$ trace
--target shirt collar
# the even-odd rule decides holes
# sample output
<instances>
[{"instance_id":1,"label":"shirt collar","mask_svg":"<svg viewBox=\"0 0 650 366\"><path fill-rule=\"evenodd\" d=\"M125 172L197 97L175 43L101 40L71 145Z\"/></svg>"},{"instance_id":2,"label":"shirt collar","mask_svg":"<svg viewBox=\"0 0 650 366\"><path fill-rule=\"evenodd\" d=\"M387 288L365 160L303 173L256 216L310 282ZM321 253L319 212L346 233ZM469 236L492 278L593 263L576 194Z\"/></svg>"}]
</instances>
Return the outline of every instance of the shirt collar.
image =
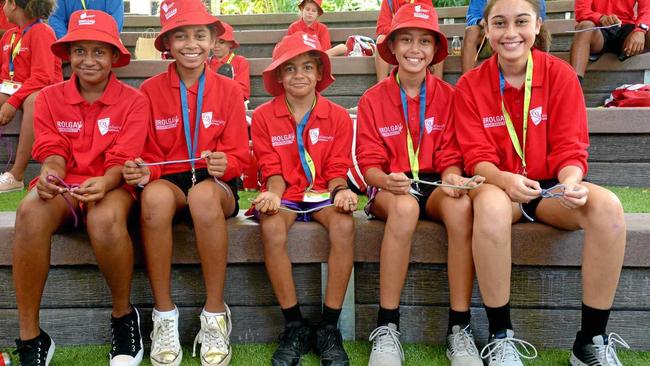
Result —
<instances>
[{"instance_id":1,"label":"shirt collar","mask_svg":"<svg viewBox=\"0 0 650 366\"><path fill-rule=\"evenodd\" d=\"M310 25L308 25L301 17L300 21L302 24L303 28L313 30L315 30L317 26L318 22L318 20L316 20Z\"/></svg>"},{"instance_id":2,"label":"shirt collar","mask_svg":"<svg viewBox=\"0 0 650 366\"><path fill-rule=\"evenodd\" d=\"M176 62L171 62L168 66L167 74L169 82L170 87L180 89L180 79L176 67ZM211 78L216 77L216 72L208 72L211 71L206 62L204 71L206 76L205 79L207 84L212 82ZM187 90L194 94L198 94L198 82L196 82Z\"/></svg>"},{"instance_id":3,"label":"shirt collar","mask_svg":"<svg viewBox=\"0 0 650 366\"><path fill-rule=\"evenodd\" d=\"M327 104L327 99L321 96L320 93L316 92L316 96L317 100L313 112L317 117L321 119L325 119L329 118L330 106L328 102ZM281 118L279 117L292 116L285 101L286 97L284 93L283 94L273 99L273 108L275 117Z\"/></svg>"},{"instance_id":4,"label":"shirt collar","mask_svg":"<svg viewBox=\"0 0 650 366\"><path fill-rule=\"evenodd\" d=\"M116 76L112 71L109 76L109 80L101 97L96 101L106 105L112 105L117 104L120 100L121 91L123 86L121 85ZM77 87L77 75L73 73L70 78L66 83L64 87L64 100L66 104L74 105L83 103L87 101L81 96Z\"/></svg>"},{"instance_id":5,"label":"shirt collar","mask_svg":"<svg viewBox=\"0 0 650 366\"><path fill-rule=\"evenodd\" d=\"M395 106L401 106L401 102L400 87L397 82L396 77L398 67L395 67L388 79L386 86L388 90L388 94L392 101ZM425 81L427 88L426 101L427 105L433 104L433 100L435 85L435 77L430 72L426 72Z\"/></svg>"},{"instance_id":6,"label":"shirt collar","mask_svg":"<svg viewBox=\"0 0 650 366\"><path fill-rule=\"evenodd\" d=\"M534 65L532 87L541 87L543 83L544 72L546 61L544 52L533 48L532 53ZM497 59L497 54L496 54L487 60L491 86L493 91L499 93L500 86L498 62Z\"/></svg>"}]
</instances>

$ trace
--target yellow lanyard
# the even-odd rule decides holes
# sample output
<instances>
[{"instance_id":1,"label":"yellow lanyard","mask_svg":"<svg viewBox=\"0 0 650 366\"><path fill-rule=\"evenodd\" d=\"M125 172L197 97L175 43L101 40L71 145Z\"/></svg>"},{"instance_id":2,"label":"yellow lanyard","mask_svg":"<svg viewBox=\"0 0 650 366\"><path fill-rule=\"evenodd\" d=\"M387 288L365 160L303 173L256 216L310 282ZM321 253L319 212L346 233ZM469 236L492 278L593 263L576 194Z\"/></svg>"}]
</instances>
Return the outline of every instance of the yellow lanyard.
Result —
<instances>
[{"instance_id":1,"label":"yellow lanyard","mask_svg":"<svg viewBox=\"0 0 650 366\"><path fill-rule=\"evenodd\" d=\"M532 52L529 51L525 79L525 88L524 103L522 136L523 144L520 143L511 118L505 106L503 94L505 86L505 79L502 72L499 70L501 101L501 105L502 111L513 147L520 158L522 163L522 175L527 175L525 154L527 130L528 126L528 119L530 106L532 90L533 64Z\"/></svg>"},{"instance_id":2,"label":"yellow lanyard","mask_svg":"<svg viewBox=\"0 0 650 366\"><path fill-rule=\"evenodd\" d=\"M419 120L419 138L417 150L414 147L413 140L410 133L409 125L408 102L406 92L401 86L398 73L396 75L396 81L400 88L400 93L405 125L406 126L407 144L407 148L411 172L414 179L419 180L419 153L422 142L426 107L426 75L420 87L419 102L420 107Z\"/></svg>"},{"instance_id":3,"label":"yellow lanyard","mask_svg":"<svg viewBox=\"0 0 650 366\"><path fill-rule=\"evenodd\" d=\"M310 191L313 186L316 176L316 169L312 158L307 150L303 137L304 130L312 111L315 106L317 97L315 98L309 111L305 114L300 122L297 126L297 139L299 155L302 167L309 183L306 191ZM293 115L293 110L287 99L285 97L285 102L291 114Z\"/></svg>"},{"instance_id":4,"label":"yellow lanyard","mask_svg":"<svg viewBox=\"0 0 650 366\"><path fill-rule=\"evenodd\" d=\"M15 47L13 46L15 41L16 35L18 33L13 33L11 39L10 44L11 54L11 58L10 62L13 66L13 62L19 54L20 53L22 37L18 41ZM9 74L11 80L13 81L15 74L13 67L10 67Z\"/></svg>"},{"instance_id":5,"label":"yellow lanyard","mask_svg":"<svg viewBox=\"0 0 650 366\"><path fill-rule=\"evenodd\" d=\"M85 0L81 0L81 3L84 10L87 10L87 6L86 5Z\"/></svg>"},{"instance_id":6,"label":"yellow lanyard","mask_svg":"<svg viewBox=\"0 0 650 366\"><path fill-rule=\"evenodd\" d=\"M226 60L226 64L231 64L232 60L234 59L235 55L234 53L231 53L227 61Z\"/></svg>"}]
</instances>

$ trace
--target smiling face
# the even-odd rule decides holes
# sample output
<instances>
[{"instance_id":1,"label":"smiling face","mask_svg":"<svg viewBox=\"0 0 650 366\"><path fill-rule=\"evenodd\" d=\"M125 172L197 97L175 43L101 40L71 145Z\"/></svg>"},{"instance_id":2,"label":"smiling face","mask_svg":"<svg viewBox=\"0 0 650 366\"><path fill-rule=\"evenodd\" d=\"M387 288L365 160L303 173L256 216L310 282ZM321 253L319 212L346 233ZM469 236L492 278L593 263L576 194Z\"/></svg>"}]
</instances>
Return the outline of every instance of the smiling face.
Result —
<instances>
[{"instance_id":1,"label":"smiling face","mask_svg":"<svg viewBox=\"0 0 650 366\"><path fill-rule=\"evenodd\" d=\"M322 68L320 65L320 59L308 53L304 53L293 58L281 65L278 69L278 80L283 86L287 94L297 99L313 95L316 88L316 84L322 79Z\"/></svg>"},{"instance_id":2,"label":"smiling face","mask_svg":"<svg viewBox=\"0 0 650 366\"><path fill-rule=\"evenodd\" d=\"M163 40L165 48L169 49L178 66L187 69L195 69L201 67L208 57L213 44L213 40L212 33L209 27L205 25L199 25L195 26L184 26L170 31Z\"/></svg>"},{"instance_id":3,"label":"smiling face","mask_svg":"<svg viewBox=\"0 0 650 366\"><path fill-rule=\"evenodd\" d=\"M83 84L96 85L100 84L108 79L113 63L117 62L119 55L113 46L104 42L90 41L78 41L70 44L70 65L72 70Z\"/></svg>"},{"instance_id":4,"label":"smiling face","mask_svg":"<svg viewBox=\"0 0 650 366\"><path fill-rule=\"evenodd\" d=\"M219 38L215 41L214 45L213 49L212 49L215 56L220 59L230 54L231 49L233 45L233 43L229 41L224 40L220 38Z\"/></svg>"},{"instance_id":5,"label":"smiling face","mask_svg":"<svg viewBox=\"0 0 650 366\"><path fill-rule=\"evenodd\" d=\"M301 14L303 21L309 25L313 24L319 16L318 7L315 3L309 1L304 4L304 5L301 10Z\"/></svg>"},{"instance_id":6,"label":"smiling face","mask_svg":"<svg viewBox=\"0 0 650 366\"><path fill-rule=\"evenodd\" d=\"M427 67L432 61L437 48L436 38L430 31L419 28L405 28L395 32L390 41L389 46L390 50L395 56L399 65L399 69L401 73L417 74L425 72Z\"/></svg>"},{"instance_id":7,"label":"smiling face","mask_svg":"<svg viewBox=\"0 0 650 366\"><path fill-rule=\"evenodd\" d=\"M541 26L541 20L531 4L523 0L501 0L496 2L490 10L487 19L486 34L492 48L498 55L500 60L506 61L512 63L522 62L527 58L528 52L533 46L537 34L539 34Z\"/></svg>"}]
</instances>

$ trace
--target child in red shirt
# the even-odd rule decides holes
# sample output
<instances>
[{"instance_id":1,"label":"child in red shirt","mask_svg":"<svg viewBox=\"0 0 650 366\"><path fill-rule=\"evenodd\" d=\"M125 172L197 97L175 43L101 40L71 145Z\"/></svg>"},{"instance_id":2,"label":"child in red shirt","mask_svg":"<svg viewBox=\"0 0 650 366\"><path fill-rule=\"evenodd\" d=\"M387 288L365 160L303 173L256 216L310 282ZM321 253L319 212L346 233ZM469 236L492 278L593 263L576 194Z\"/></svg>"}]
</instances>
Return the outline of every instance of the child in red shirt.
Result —
<instances>
[{"instance_id":1,"label":"child in red shirt","mask_svg":"<svg viewBox=\"0 0 650 366\"><path fill-rule=\"evenodd\" d=\"M243 56L234 54L233 50L239 47L238 43L235 39L233 29L229 24L222 22L224 29L224 33L216 40L212 50L213 54L208 61L211 68L216 72L235 80L240 86L246 102L250 99L250 69L248 60Z\"/></svg>"},{"instance_id":2,"label":"child in red shirt","mask_svg":"<svg viewBox=\"0 0 650 366\"><path fill-rule=\"evenodd\" d=\"M399 341L399 308L401 291L407 274L412 237L419 218L427 218L444 223L448 234L448 268L451 306L448 330L449 347L448 354L453 364L482 365L470 331L470 306L473 278L473 264L471 256L472 211L471 202L464 190L413 183L411 179L433 182L438 181L451 186L473 186L483 180L479 176L473 181L463 177L461 154L455 138L451 108L454 92L450 85L428 73L428 66L444 60L447 55L447 40L439 30L437 14L432 6L418 4L406 4L398 10L384 39L378 46L379 55L388 63L396 66L390 78L385 79L364 93L359 102L356 147L358 164L369 187L369 203L365 211L386 222L381 248L380 275L380 300L377 327L369 336L373 344L369 365L401 365L403 358Z\"/></svg>"},{"instance_id":3,"label":"child in red shirt","mask_svg":"<svg viewBox=\"0 0 650 366\"><path fill-rule=\"evenodd\" d=\"M194 225L207 297L200 319L201 328L195 339L194 348L199 342L201 365L228 365L232 356L229 338L231 327L230 312L223 298L228 247L226 219L238 215L237 180L247 166L249 158L247 124L245 118L244 99L237 82L209 70L206 62L214 40L225 31L219 20L208 13L201 0L166 0L161 3L160 18L162 29L155 41L155 46L160 52L169 51L175 61L169 65L168 70L145 81L140 88L151 102L151 121L146 145L141 159L125 163L124 177L129 184L144 186L141 196L141 227L148 271L154 299L152 344L150 358L153 365L180 365L183 356L178 333L179 314L171 295L172 223L177 213L188 210Z\"/></svg>"},{"instance_id":4,"label":"child in red shirt","mask_svg":"<svg viewBox=\"0 0 650 366\"><path fill-rule=\"evenodd\" d=\"M272 365L298 365L302 355L310 350L310 325L302 317L297 299L287 248L287 232L295 221L317 221L328 230L331 244L328 265L328 282L323 308L322 321L315 334L316 353L320 355L322 365L348 365L349 361L342 344L341 335L337 325L353 264L354 244L354 227L352 214L357 204L357 196L347 187L346 174L351 164L352 123L346 110L319 94L333 82L329 57L322 49L317 38L302 32L285 37L274 49L271 64L263 72L264 88L275 98L257 108L253 115L251 131L254 151L261 173L262 191L253 202L261 225L267 271L285 319L285 327L272 360Z\"/></svg>"},{"instance_id":5,"label":"child in red shirt","mask_svg":"<svg viewBox=\"0 0 650 366\"><path fill-rule=\"evenodd\" d=\"M288 29L287 35L291 35L297 32L303 32L317 37L322 48L331 57L338 56L342 56L346 54L348 50L346 45L342 44L332 47L328 28L325 24L321 23L318 19L324 13L322 7L322 0L302 0L298 6L300 10L300 19L291 24Z\"/></svg>"},{"instance_id":6,"label":"child in red shirt","mask_svg":"<svg viewBox=\"0 0 650 366\"><path fill-rule=\"evenodd\" d=\"M3 10L8 20L18 26L5 32L0 42L2 49L0 56L0 76L2 83L0 90L0 128L13 120L18 109L23 109L20 133L14 165L10 170L0 175L0 193L20 190L24 188L23 177L31 156L31 151L34 138L33 122L34 114L34 101L39 91L46 86L62 80L61 61L50 52L50 46L56 39L54 32L47 24L43 23L43 19L47 19L55 4L53 0L8 0L4 2Z\"/></svg>"},{"instance_id":7,"label":"child in red shirt","mask_svg":"<svg viewBox=\"0 0 650 366\"><path fill-rule=\"evenodd\" d=\"M35 100L34 137L33 157L42 164L40 176L32 181L32 189L20 204L16 216L13 267L20 326L20 338L17 343L20 362L24 365L48 365L54 353L54 343L46 333L39 329L39 306L49 268L51 239L53 233L79 215L85 215L86 228L100 269L112 294L110 366L139 365L143 356L143 350L138 311L130 303L131 280L133 268L133 246L127 230L127 219L135 200L134 190L123 184L121 170L125 161L139 155L144 144L149 116L147 100L139 91L117 80L111 69L127 65L131 56L121 43L115 20L110 15L96 10L76 11L71 16L68 33L51 45L51 53L69 62L72 72L70 80L44 88Z\"/></svg>"},{"instance_id":8,"label":"child in red shirt","mask_svg":"<svg viewBox=\"0 0 650 366\"><path fill-rule=\"evenodd\" d=\"M474 216L473 252L482 296L488 319L490 339L483 353L492 365L522 365L516 343L530 344L515 338L510 316L511 223L534 220L565 230L583 229L585 238L582 265L583 287L582 326L576 337L570 365L599 364L620 364L607 361L616 358L614 343L621 339L606 336L606 326L616 290L624 256L626 226L621 204L615 195L601 187L583 180L587 172L587 148L589 144L586 109L582 90L573 70L567 63L534 47L542 26L538 2L534 0L491 0L485 9L486 33L495 55L480 66L465 74L458 82L454 104L458 140L463 152L466 172L486 176L486 184L470 193L475 213L488 212L487 218ZM522 356L532 359L536 352Z\"/></svg>"}]
</instances>

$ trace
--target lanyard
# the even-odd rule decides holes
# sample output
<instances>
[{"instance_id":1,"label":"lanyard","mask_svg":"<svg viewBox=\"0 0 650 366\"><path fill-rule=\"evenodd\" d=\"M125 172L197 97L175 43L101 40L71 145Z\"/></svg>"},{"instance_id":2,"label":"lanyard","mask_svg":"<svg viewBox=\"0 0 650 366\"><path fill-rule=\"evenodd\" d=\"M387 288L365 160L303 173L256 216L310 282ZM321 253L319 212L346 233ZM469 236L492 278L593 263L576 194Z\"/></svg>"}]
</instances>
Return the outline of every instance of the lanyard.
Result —
<instances>
[{"instance_id":1,"label":"lanyard","mask_svg":"<svg viewBox=\"0 0 650 366\"><path fill-rule=\"evenodd\" d=\"M421 85L419 99L420 110L419 123L419 137L417 150L414 149L413 140L410 133L409 124L408 103L406 93L402 87L398 76L396 73L396 80L400 88L400 93L402 106L407 133L407 146L411 171L413 178L419 181L419 162L418 158L424 131L424 125L426 106L426 76Z\"/></svg>"},{"instance_id":2,"label":"lanyard","mask_svg":"<svg viewBox=\"0 0 650 366\"><path fill-rule=\"evenodd\" d=\"M231 64L232 60L234 59L235 55L234 53L231 53L229 57L226 62L226 64Z\"/></svg>"},{"instance_id":3,"label":"lanyard","mask_svg":"<svg viewBox=\"0 0 650 366\"><path fill-rule=\"evenodd\" d=\"M532 89L533 63L532 52L529 51L525 79L525 91L524 100L523 123L522 136L523 144L520 144L514 125L510 116L506 109L503 94L505 86L505 79L502 72L499 70L501 100L502 111L513 147L520 158L522 163L522 173L525 177L527 175L525 154L528 119L531 99Z\"/></svg>"},{"instance_id":4,"label":"lanyard","mask_svg":"<svg viewBox=\"0 0 650 366\"><path fill-rule=\"evenodd\" d=\"M303 133L312 111L316 103L316 98L314 98L311 108L304 116L300 122L297 126L297 135L298 151L300 158L302 167L305 174L309 183L309 185L306 190L307 191L311 190L315 180L316 176L316 170L314 162L306 148L303 138ZM293 116L293 111L287 99L285 97L285 102L289 110Z\"/></svg>"},{"instance_id":5,"label":"lanyard","mask_svg":"<svg viewBox=\"0 0 650 366\"><path fill-rule=\"evenodd\" d=\"M197 97L195 125L195 131L193 141L190 132L190 125L189 108L187 98L187 89L181 78L180 82L180 90L182 114L186 143L188 150L188 157L192 159L195 157L198 144L198 138L203 99L204 88L205 84L205 70L199 78L199 83ZM196 184L195 165L195 161L190 160L192 176L192 185Z\"/></svg>"},{"instance_id":6,"label":"lanyard","mask_svg":"<svg viewBox=\"0 0 650 366\"><path fill-rule=\"evenodd\" d=\"M11 80L13 81L15 74L14 59L19 55L21 47L22 39L29 29L36 24L41 22L41 19L37 19L36 21L30 24L24 28L21 34L21 37L14 48L14 43L17 33L13 33L11 38L10 45L10 49L11 51L9 57L9 75Z\"/></svg>"},{"instance_id":7,"label":"lanyard","mask_svg":"<svg viewBox=\"0 0 650 366\"><path fill-rule=\"evenodd\" d=\"M85 0L81 0L81 3L84 10L87 10L87 6L86 5Z\"/></svg>"}]
</instances>

